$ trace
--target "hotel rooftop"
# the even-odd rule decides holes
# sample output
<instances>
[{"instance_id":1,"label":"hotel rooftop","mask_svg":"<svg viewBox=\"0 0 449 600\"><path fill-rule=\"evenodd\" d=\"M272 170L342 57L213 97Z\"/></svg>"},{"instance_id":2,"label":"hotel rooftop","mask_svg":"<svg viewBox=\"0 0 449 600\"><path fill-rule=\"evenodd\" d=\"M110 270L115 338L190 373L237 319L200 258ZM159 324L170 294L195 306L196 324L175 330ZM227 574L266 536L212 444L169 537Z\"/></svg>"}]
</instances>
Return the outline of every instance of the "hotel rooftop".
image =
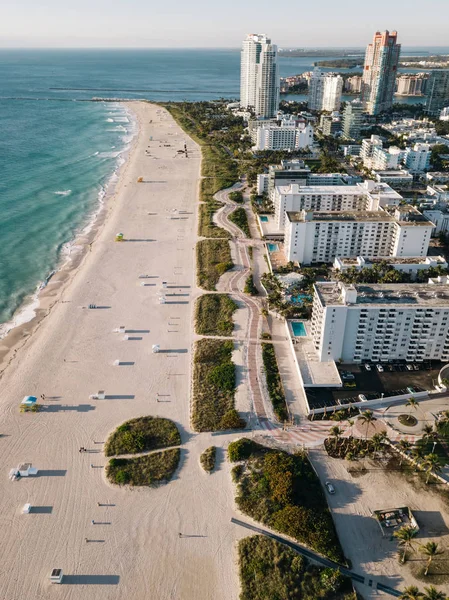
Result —
<instances>
[{"instance_id":1,"label":"hotel rooftop","mask_svg":"<svg viewBox=\"0 0 449 600\"><path fill-rule=\"evenodd\" d=\"M320 221L324 222L331 221L364 222L394 222L396 219L388 213L381 211L325 211L321 212L315 211L300 211L298 212L287 212L287 217L290 222Z\"/></svg>"},{"instance_id":2,"label":"hotel rooftop","mask_svg":"<svg viewBox=\"0 0 449 600\"><path fill-rule=\"evenodd\" d=\"M315 287L320 299L322 306L349 305L377 305L381 306L388 305L402 305L407 308L413 307L449 307L449 286L444 284L431 285L427 284L353 284L347 285L334 282L316 282ZM345 302L345 291L349 292L352 299L355 291L355 302Z\"/></svg>"}]
</instances>

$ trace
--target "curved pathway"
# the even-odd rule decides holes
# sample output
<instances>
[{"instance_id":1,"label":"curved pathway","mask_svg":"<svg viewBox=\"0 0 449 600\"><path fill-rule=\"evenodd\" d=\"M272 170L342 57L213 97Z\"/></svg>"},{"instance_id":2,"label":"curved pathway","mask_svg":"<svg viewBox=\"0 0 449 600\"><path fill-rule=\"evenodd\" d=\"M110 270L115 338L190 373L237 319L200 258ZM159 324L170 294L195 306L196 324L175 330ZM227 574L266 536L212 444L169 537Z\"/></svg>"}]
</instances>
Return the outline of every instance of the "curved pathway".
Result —
<instances>
[{"instance_id":1,"label":"curved pathway","mask_svg":"<svg viewBox=\"0 0 449 600\"><path fill-rule=\"evenodd\" d=\"M229 199L229 193L243 188L243 183L236 183L231 187L220 191L215 194L215 199L224 205L215 213L215 221L222 228L231 234L230 242L234 244L236 253L235 264L236 271L232 271L226 280L223 292L235 296L247 307L249 315L248 328L246 338L247 350L248 388L252 399L254 411L260 430L279 442L287 444L297 444L309 447L320 446L329 435L329 431L332 426L337 425L343 429L343 437L365 437L364 433L355 429L346 421L340 422L320 420L316 421L306 421L299 426L289 425L287 430L283 429L276 420L273 413L271 402L266 393L263 383L257 375L263 372L260 344L260 335L262 328L261 302L259 298L249 296L243 292L245 281L251 271L251 263L248 253L248 246L264 246L263 240L257 238L248 239L239 227L229 220L229 216L241 205L237 204ZM388 427L385 422L383 429L387 428L390 440L397 442L402 438L412 442L416 441L417 436L403 434ZM384 424L381 411L374 409L375 417Z\"/></svg>"}]
</instances>

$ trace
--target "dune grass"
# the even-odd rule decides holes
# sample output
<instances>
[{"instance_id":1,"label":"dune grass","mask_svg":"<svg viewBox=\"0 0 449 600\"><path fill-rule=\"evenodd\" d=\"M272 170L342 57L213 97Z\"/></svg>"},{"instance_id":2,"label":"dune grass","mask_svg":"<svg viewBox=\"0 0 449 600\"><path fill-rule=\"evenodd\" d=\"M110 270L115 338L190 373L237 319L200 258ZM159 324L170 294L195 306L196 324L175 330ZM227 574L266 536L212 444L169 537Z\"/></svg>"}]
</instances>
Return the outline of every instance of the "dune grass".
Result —
<instances>
[{"instance_id":1,"label":"dune grass","mask_svg":"<svg viewBox=\"0 0 449 600\"><path fill-rule=\"evenodd\" d=\"M196 246L197 260L197 278L199 287L211 291L215 291L218 282L221 276L227 271L233 268L234 265L231 258L231 254L229 242L223 239L205 239L199 241Z\"/></svg>"},{"instance_id":2,"label":"dune grass","mask_svg":"<svg viewBox=\"0 0 449 600\"><path fill-rule=\"evenodd\" d=\"M212 472L215 466L216 456L216 446L211 446L202 453L200 457L200 462L204 470L209 473Z\"/></svg>"},{"instance_id":3,"label":"dune grass","mask_svg":"<svg viewBox=\"0 0 449 600\"><path fill-rule=\"evenodd\" d=\"M195 329L197 334L202 335L225 336L230 336L234 330L233 315L238 306L231 297L225 294L206 294L199 297L196 302L195 311Z\"/></svg>"},{"instance_id":4,"label":"dune grass","mask_svg":"<svg viewBox=\"0 0 449 600\"><path fill-rule=\"evenodd\" d=\"M212 431L241 428L245 426L245 422L239 417L234 405L234 399L236 382L235 375L235 366L231 359L234 346L233 341L228 341L209 339L202 339L196 342L194 361L193 386L192 424L195 431Z\"/></svg>"},{"instance_id":5,"label":"dune grass","mask_svg":"<svg viewBox=\"0 0 449 600\"><path fill-rule=\"evenodd\" d=\"M111 458L106 468L106 475L110 482L120 485L141 486L151 486L170 481L178 466L180 458L180 448L175 448L142 456L130 458Z\"/></svg>"},{"instance_id":6,"label":"dune grass","mask_svg":"<svg viewBox=\"0 0 449 600\"><path fill-rule=\"evenodd\" d=\"M181 438L175 423L167 419L157 417L148 416L137 418L127 421L118 427L109 437L105 445L105 456L114 456L126 454L132 454L174 446L181 444Z\"/></svg>"}]
</instances>

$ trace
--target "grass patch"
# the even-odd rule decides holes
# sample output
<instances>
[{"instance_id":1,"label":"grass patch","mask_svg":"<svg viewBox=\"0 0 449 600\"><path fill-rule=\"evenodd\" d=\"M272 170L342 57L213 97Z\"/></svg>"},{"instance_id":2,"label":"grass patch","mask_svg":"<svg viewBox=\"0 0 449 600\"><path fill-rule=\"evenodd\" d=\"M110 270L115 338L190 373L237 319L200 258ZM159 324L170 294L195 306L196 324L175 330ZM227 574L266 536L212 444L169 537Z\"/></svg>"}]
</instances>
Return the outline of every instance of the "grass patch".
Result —
<instances>
[{"instance_id":1,"label":"grass patch","mask_svg":"<svg viewBox=\"0 0 449 600\"><path fill-rule=\"evenodd\" d=\"M401 424L405 426L412 427L417 426L418 422L417 418L412 415L406 414L403 414L399 415L398 420Z\"/></svg>"},{"instance_id":2,"label":"grass patch","mask_svg":"<svg viewBox=\"0 0 449 600\"><path fill-rule=\"evenodd\" d=\"M320 483L305 453L289 454L283 451L269 449L248 439L242 439L230 444L228 450L228 458L232 461L236 458L246 461L238 473L233 470L233 478L237 481L238 489L236 500L237 506L243 513L277 531L291 537L337 562L343 562L343 555L332 518Z\"/></svg>"},{"instance_id":3,"label":"grass patch","mask_svg":"<svg viewBox=\"0 0 449 600\"><path fill-rule=\"evenodd\" d=\"M211 446L202 453L200 457L200 461L201 465L205 471L209 473L212 472L215 466L216 456L216 446Z\"/></svg>"},{"instance_id":4,"label":"grass patch","mask_svg":"<svg viewBox=\"0 0 449 600\"><path fill-rule=\"evenodd\" d=\"M203 203L199 205L199 212L198 216L199 220L198 231L198 235L207 238L224 238L228 239L231 237L229 232L217 226L213 221L213 215L218 209L222 207L222 204L217 202L211 202L207 203Z\"/></svg>"},{"instance_id":5,"label":"grass patch","mask_svg":"<svg viewBox=\"0 0 449 600\"><path fill-rule=\"evenodd\" d=\"M252 238L248 222L247 213L243 207L239 207L228 216L229 220L239 227L243 232L247 238Z\"/></svg>"},{"instance_id":6,"label":"grass patch","mask_svg":"<svg viewBox=\"0 0 449 600\"><path fill-rule=\"evenodd\" d=\"M284 392L280 376L274 348L274 344L264 343L262 345L262 355L268 390L273 407L274 412L277 418L282 422L288 420L289 416Z\"/></svg>"},{"instance_id":7,"label":"grass patch","mask_svg":"<svg viewBox=\"0 0 449 600\"><path fill-rule=\"evenodd\" d=\"M258 295L258 291L254 283L253 277L252 273L249 274L245 282L244 291L244 293L246 293L253 296Z\"/></svg>"},{"instance_id":8,"label":"grass patch","mask_svg":"<svg viewBox=\"0 0 449 600\"><path fill-rule=\"evenodd\" d=\"M233 341L228 341L208 339L202 339L196 342L194 362L192 422L195 431L213 431L229 429L243 428L246 424L239 416L234 407L235 383L235 366L231 359L234 346Z\"/></svg>"},{"instance_id":9,"label":"grass patch","mask_svg":"<svg viewBox=\"0 0 449 600\"><path fill-rule=\"evenodd\" d=\"M353 599L352 586L350 579L343 576L338 569L325 568L311 565L306 558L277 542L266 537L257 535L240 540L238 545L239 563L239 570L241 585L240 600L336 600Z\"/></svg>"},{"instance_id":10,"label":"grass patch","mask_svg":"<svg viewBox=\"0 0 449 600\"><path fill-rule=\"evenodd\" d=\"M150 486L169 481L172 477L179 464L180 456L180 449L177 448L128 459L120 458L111 458L106 468L106 475L110 482L120 485L141 486Z\"/></svg>"},{"instance_id":11,"label":"grass patch","mask_svg":"<svg viewBox=\"0 0 449 600\"><path fill-rule=\"evenodd\" d=\"M139 453L147 451L179 445L181 444L181 438L178 430L176 426L172 421L163 418L147 416L137 418L127 421L118 427L109 437L105 446L105 456L112 456Z\"/></svg>"},{"instance_id":12,"label":"grass patch","mask_svg":"<svg viewBox=\"0 0 449 600\"><path fill-rule=\"evenodd\" d=\"M232 317L238 306L227 294L206 294L199 297L196 302L195 313L195 329L197 334L204 335L230 336L234 330L234 325Z\"/></svg>"},{"instance_id":13,"label":"grass patch","mask_svg":"<svg viewBox=\"0 0 449 600\"><path fill-rule=\"evenodd\" d=\"M197 259L197 280L199 286L207 290L214 291L221 276L227 271L233 268L234 265L231 258L231 254L229 242L223 239L205 239L198 242L196 247Z\"/></svg>"}]
</instances>

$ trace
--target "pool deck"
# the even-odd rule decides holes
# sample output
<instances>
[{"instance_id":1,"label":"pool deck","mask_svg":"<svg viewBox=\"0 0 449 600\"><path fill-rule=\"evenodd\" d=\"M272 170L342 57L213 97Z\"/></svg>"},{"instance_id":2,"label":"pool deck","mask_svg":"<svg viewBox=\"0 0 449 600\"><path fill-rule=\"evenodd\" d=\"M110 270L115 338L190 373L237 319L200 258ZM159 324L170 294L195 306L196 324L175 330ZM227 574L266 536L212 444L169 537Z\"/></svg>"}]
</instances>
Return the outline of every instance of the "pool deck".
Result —
<instances>
[{"instance_id":1,"label":"pool deck","mask_svg":"<svg viewBox=\"0 0 449 600\"><path fill-rule=\"evenodd\" d=\"M337 368L334 362L319 362L318 355L315 349L312 337L308 335L296 337L292 335L291 322L287 322L288 329L292 344L293 353L304 387L310 387L314 386L321 387L342 387L342 382ZM304 323L307 333L309 330L308 323Z\"/></svg>"},{"instance_id":2,"label":"pool deck","mask_svg":"<svg viewBox=\"0 0 449 600\"><path fill-rule=\"evenodd\" d=\"M273 215L263 215L268 217L268 221L261 221L260 218L258 219L260 226L261 231L263 236L268 239L273 238L280 240L284 239L284 231L280 230L275 220Z\"/></svg>"}]
</instances>

